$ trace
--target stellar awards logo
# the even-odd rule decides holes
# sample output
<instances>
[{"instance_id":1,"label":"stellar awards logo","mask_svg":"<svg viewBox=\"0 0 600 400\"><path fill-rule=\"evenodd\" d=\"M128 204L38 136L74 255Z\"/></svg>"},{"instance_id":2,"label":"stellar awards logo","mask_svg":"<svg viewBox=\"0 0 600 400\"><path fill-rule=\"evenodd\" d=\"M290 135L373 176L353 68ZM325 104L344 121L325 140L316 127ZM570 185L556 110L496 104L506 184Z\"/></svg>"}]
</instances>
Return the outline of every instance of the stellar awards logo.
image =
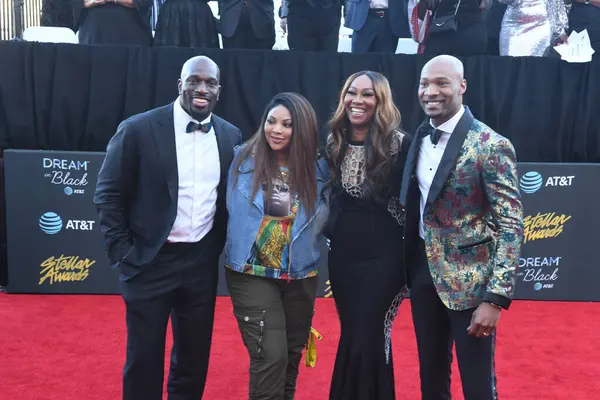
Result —
<instances>
[{"instance_id":1,"label":"stellar awards logo","mask_svg":"<svg viewBox=\"0 0 600 400\"><path fill-rule=\"evenodd\" d=\"M52 256L44 260L40 265L40 279L38 283L39 287L43 284L52 285L56 283L73 282L81 282L86 280L89 276L91 272L91 268L96 262L95 260L78 256L74 256L61 254L59 257Z\"/></svg>"}]
</instances>

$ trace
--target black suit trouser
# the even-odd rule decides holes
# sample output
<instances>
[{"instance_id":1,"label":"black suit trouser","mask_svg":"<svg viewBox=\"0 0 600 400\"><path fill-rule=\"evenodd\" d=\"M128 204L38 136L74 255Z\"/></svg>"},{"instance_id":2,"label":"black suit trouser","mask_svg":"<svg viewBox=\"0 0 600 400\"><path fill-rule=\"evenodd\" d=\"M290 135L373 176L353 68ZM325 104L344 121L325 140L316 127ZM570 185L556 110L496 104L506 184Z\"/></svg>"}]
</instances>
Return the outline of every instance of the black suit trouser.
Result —
<instances>
[{"instance_id":1,"label":"black suit trouser","mask_svg":"<svg viewBox=\"0 0 600 400\"><path fill-rule=\"evenodd\" d=\"M198 243L169 243L164 246L150 265L145 266L141 272L132 278L121 282L121 290L126 307L127 347L123 379L123 400L161 400L163 391L166 332L170 316L172 326L173 340L167 389L169 400L201 399L204 391L212 336L218 277L218 256L214 255L214 235L210 233Z\"/></svg>"},{"instance_id":2,"label":"black suit trouser","mask_svg":"<svg viewBox=\"0 0 600 400\"><path fill-rule=\"evenodd\" d=\"M275 43L275 30L273 30L272 36L265 38L259 38L254 31L250 18L249 12L247 7L244 7L241 12L240 18L236 29L232 37L222 37L223 47L225 49L256 49L271 50Z\"/></svg>"},{"instance_id":3,"label":"black suit trouser","mask_svg":"<svg viewBox=\"0 0 600 400\"><path fill-rule=\"evenodd\" d=\"M410 296L413 320L417 341L420 369L422 400L451 400L450 381L452 355L452 345L456 344L456 352L465 400L497 400L494 359L495 343L495 334L485 338L478 338L468 335L467 331L474 309L459 311L450 310L441 301L431 279L423 240L419 240L411 265L412 266Z\"/></svg>"},{"instance_id":4,"label":"black suit trouser","mask_svg":"<svg viewBox=\"0 0 600 400\"><path fill-rule=\"evenodd\" d=\"M390 26L389 17L389 12L386 10L380 10L378 15L374 10L371 10L363 27L358 31L354 31L352 35L352 53L395 53L398 45L399 37L395 36Z\"/></svg>"},{"instance_id":5,"label":"black suit trouser","mask_svg":"<svg viewBox=\"0 0 600 400\"><path fill-rule=\"evenodd\" d=\"M339 38L340 20L338 14L335 13L337 21L332 23L333 18L309 18L291 13L288 17L288 45L290 50L309 51L337 52L339 43ZM326 27L321 25L327 23Z\"/></svg>"}]
</instances>

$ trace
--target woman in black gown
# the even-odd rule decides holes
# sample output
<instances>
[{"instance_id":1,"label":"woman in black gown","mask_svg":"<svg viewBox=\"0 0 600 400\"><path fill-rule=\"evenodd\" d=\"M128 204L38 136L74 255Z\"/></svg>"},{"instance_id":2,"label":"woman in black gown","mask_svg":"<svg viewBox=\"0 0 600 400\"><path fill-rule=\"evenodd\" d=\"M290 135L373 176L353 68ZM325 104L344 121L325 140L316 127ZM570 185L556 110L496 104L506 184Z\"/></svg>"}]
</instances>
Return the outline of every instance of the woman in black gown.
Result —
<instances>
[{"instance_id":1,"label":"woman in black gown","mask_svg":"<svg viewBox=\"0 0 600 400\"><path fill-rule=\"evenodd\" d=\"M125 45L152 46L152 33L150 25L150 19L152 7L152 0L70 0L74 15L74 30L78 32L78 40L80 44L107 45Z\"/></svg>"},{"instance_id":2,"label":"woman in black gown","mask_svg":"<svg viewBox=\"0 0 600 400\"><path fill-rule=\"evenodd\" d=\"M406 283L403 262L403 228L404 214L398 199L403 168L411 139L399 130L400 114L394 104L388 80L379 73L364 70L348 78L341 92L339 105L330 122L331 130L326 149L333 176L330 220L327 228L330 238L329 277L341 324L341 334L330 391L330 400L386 400L395 398L394 377L390 340L392 324L406 291Z\"/></svg>"},{"instance_id":3,"label":"woman in black gown","mask_svg":"<svg viewBox=\"0 0 600 400\"><path fill-rule=\"evenodd\" d=\"M217 22L208 3L209 0L159 0L162 4L158 15L153 44L155 46L187 47L198 48L220 48L217 25Z\"/></svg>"}]
</instances>

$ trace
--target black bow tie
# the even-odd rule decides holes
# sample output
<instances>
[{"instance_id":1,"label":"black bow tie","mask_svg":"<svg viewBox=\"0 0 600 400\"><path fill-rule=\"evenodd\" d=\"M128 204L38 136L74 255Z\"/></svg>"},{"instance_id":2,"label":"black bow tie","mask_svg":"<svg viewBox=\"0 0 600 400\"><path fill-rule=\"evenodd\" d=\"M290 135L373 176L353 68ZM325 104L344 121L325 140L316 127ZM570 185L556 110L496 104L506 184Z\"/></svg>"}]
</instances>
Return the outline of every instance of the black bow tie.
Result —
<instances>
[{"instance_id":1,"label":"black bow tie","mask_svg":"<svg viewBox=\"0 0 600 400\"><path fill-rule=\"evenodd\" d=\"M190 133L199 130L205 133L209 132L212 126L213 125L209 122L205 124L199 124L192 121L190 121L186 128L186 133Z\"/></svg>"},{"instance_id":2,"label":"black bow tie","mask_svg":"<svg viewBox=\"0 0 600 400\"><path fill-rule=\"evenodd\" d=\"M443 131L440 130L432 127L430 131L430 139L432 143L432 144L437 145L443 132Z\"/></svg>"}]
</instances>

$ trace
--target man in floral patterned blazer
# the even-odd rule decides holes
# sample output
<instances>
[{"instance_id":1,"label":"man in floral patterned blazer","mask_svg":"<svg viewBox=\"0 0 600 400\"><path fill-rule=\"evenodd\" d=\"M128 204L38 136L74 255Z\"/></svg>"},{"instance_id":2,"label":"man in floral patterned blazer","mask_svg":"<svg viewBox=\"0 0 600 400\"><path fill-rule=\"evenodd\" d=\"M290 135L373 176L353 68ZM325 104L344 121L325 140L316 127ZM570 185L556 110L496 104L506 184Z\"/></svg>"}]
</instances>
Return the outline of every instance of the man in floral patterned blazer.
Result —
<instances>
[{"instance_id":1,"label":"man in floral patterned blazer","mask_svg":"<svg viewBox=\"0 0 600 400\"><path fill-rule=\"evenodd\" d=\"M513 295L516 271L523 237L522 208L518 186L515 152L511 142L474 118L469 109L461 104L466 88L462 63L454 57L439 55L427 63L422 70L419 91L419 100L428 118L418 129L409 151L402 184L401 201L407 212L406 231L407 272L411 293L412 312L419 354L422 400L450 399L450 366L452 359L452 344L456 343L456 351L465 400L497 400L494 360L495 333L502 309L508 309Z\"/></svg>"}]
</instances>

